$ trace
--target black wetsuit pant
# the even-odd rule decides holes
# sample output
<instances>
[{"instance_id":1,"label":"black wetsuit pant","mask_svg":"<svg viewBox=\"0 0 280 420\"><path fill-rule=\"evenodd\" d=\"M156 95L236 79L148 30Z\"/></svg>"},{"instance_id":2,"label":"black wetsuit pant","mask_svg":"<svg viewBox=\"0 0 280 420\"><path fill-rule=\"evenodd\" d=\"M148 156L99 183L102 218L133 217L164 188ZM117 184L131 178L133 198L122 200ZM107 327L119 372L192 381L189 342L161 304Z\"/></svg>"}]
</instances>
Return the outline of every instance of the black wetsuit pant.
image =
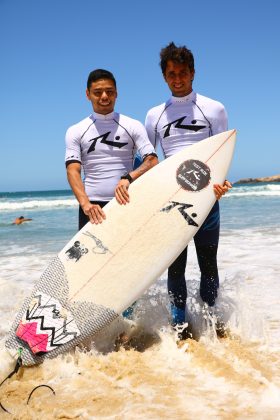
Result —
<instances>
[{"instance_id":1,"label":"black wetsuit pant","mask_svg":"<svg viewBox=\"0 0 280 420\"><path fill-rule=\"evenodd\" d=\"M194 241L197 255L198 262L201 274L200 287L200 295L203 301L207 303L209 306L213 306L217 297L219 285L219 280L217 264L217 252L218 248L220 224L219 204L217 200L208 216L194 237ZM181 309L185 309L187 296L187 291L185 277L185 273L187 261L187 246L168 269L168 291L172 304Z\"/></svg>"},{"instance_id":2,"label":"black wetsuit pant","mask_svg":"<svg viewBox=\"0 0 280 420\"><path fill-rule=\"evenodd\" d=\"M79 207L79 230L89 222L89 217L86 215L85 214L82 209L80 205ZM109 202L97 201L91 201L91 204L101 205L99 206L102 208Z\"/></svg>"}]
</instances>

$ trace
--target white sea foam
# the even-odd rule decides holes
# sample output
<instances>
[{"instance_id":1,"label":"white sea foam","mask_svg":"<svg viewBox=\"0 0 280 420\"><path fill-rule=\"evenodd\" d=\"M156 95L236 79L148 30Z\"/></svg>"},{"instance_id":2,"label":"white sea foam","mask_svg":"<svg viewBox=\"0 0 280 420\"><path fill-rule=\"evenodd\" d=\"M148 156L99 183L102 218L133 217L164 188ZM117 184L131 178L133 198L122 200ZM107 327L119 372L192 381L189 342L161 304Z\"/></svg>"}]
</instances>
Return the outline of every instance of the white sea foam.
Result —
<instances>
[{"instance_id":1,"label":"white sea foam","mask_svg":"<svg viewBox=\"0 0 280 420\"><path fill-rule=\"evenodd\" d=\"M263 303L261 295L253 302L254 287L244 288L244 274L249 267L245 266L229 275L221 275L222 284L219 306L224 309L230 307L229 321L236 338L219 341L206 330L198 342L189 340L178 347L175 334L169 326L169 308L166 290L166 272L137 303L135 323L118 319L94 338L91 352L77 351L53 360L47 360L41 368L26 369L25 374L7 382L3 390L1 402L13 412L16 418L28 419L31 409L34 416L44 414L44 418L49 419L62 417L97 418L111 419L116 418L150 419L171 418L232 418L253 418L261 418L264 411L268 419L277 418L280 400L277 358L271 351L270 342L264 334L263 307L254 307ZM191 245L187 276L190 295L188 301L193 317L204 321L197 292L199 281L194 249ZM5 325L10 323L22 297L18 290L23 290L24 284L9 288L5 280L0 285L7 297L6 304L2 306L2 334L7 331ZM116 336L126 328L131 334L132 350L125 351L122 347L116 352L114 346ZM0 369L1 377L6 376L13 368L10 356L5 352L3 339L0 344L1 365ZM34 387L43 383L49 384L56 392L56 397L46 389L42 389L31 398L30 409L26 404L27 396ZM221 265L229 266L222 255ZM10 304L11 300L16 303L15 308ZM225 252L230 251L226 245Z\"/></svg>"},{"instance_id":2,"label":"white sea foam","mask_svg":"<svg viewBox=\"0 0 280 420\"><path fill-rule=\"evenodd\" d=\"M22 210L47 209L51 208L62 209L68 207L73 207L78 205L77 200L71 198L67 199L47 200L34 200L14 201L0 202L0 211Z\"/></svg>"},{"instance_id":3,"label":"white sea foam","mask_svg":"<svg viewBox=\"0 0 280 420\"><path fill-rule=\"evenodd\" d=\"M239 197L261 196L274 197L272 196L279 197L280 195L280 184L278 183L276 184L265 184L257 185L241 186L235 187L228 192L224 197L226 198Z\"/></svg>"},{"instance_id":4,"label":"white sea foam","mask_svg":"<svg viewBox=\"0 0 280 420\"><path fill-rule=\"evenodd\" d=\"M279 197L280 195L280 191L255 191L251 190L253 191L236 192L232 191L234 192L228 193L227 195L223 196L228 199L234 197L246 197L252 196L250 197L257 196L264 196L271 197L275 196Z\"/></svg>"}]
</instances>

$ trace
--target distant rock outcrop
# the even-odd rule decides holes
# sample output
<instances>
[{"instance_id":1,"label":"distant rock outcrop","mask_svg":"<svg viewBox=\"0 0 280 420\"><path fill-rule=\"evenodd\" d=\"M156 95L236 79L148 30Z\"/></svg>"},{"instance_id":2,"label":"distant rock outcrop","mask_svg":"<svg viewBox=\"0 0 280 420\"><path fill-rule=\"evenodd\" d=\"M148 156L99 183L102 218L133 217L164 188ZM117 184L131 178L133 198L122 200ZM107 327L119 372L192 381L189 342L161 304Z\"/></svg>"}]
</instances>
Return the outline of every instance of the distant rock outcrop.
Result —
<instances>
[{"instance_id":1,"label":"distant rock outcrop","mask_svg":"<svg viewBox=\"0 0 280 420\"><path fill-rule=\"evenodd\" d=\"M280 174L278 175L270 176L270 177L252 178L248 178L240 179L239 181L235 182L235 184L252 183L271 182L280 182Z\"/></svg>"}]
</instances>

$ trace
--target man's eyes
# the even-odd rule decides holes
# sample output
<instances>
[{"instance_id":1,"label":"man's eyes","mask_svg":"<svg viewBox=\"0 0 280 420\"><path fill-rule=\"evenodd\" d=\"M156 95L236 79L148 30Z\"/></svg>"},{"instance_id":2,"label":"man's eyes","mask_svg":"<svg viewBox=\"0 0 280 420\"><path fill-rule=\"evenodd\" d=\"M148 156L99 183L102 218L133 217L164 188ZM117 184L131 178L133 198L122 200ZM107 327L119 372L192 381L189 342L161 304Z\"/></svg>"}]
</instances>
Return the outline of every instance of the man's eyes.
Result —
<instances>
[{"instance_id":1,"label":"man's eyes","mask_svg":"<svg viewBox=\"0 0 280 420\"><path fill-rule=\"evenodd\" d=\"M188 73L184 71L185 72L180 72L178 75L178 76L183 77L187 75ZM176 77L176 74L174 73L169 73L169 75L167 76L172 77Z\"/></svg>"},{"instance_id":2,"label":"man's eyes","mask_svg":"<svg viewBox=\"0 0 280 420\"><path fill-rule=\"evenodd\" d=\"M100 90L96 91L98 90L92 92L95 94L93 95L100 96L103 94L104 91L108 96L114 95L115 93L115 91L113 90L104 90L98 91Z\"/></svg>"}]
</instances>

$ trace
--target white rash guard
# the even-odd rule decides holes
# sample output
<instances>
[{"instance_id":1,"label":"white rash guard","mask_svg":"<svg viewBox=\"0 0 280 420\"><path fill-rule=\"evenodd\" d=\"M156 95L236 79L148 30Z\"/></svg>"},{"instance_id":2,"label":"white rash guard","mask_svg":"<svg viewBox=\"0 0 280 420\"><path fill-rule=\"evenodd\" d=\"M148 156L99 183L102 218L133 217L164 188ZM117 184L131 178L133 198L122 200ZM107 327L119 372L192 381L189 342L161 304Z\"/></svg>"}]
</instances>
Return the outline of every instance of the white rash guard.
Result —
<instances>
[{"instance_id":1,"label":"white rash guard","mask_svg":"<svg viewBox=\"0 0 280 420\"><path fill-rule=\"evenodd\" d=\"M142 159L150 154L155 154L155 150L149 140L144 126L138 121L113 111L112 113L105 115L95 113L69 128L66 133L66 154L65 159L66 165L73 162L77 162L81 163L84 174L84 184L86 193L91 201L110 201L114 196L115 187L124 173L132 171L133 167L134 156L137 150Z\"/></svg>"},{"instance_id":2,"label":"white rash guard","mask_svg":"<svg viewBox=\"0 0 280 420\"><path fill-rule=\"evenodd\" d=\"M167 102L153 108L148 112L145 123L149 138L155 148L160 144L166 158L170 156L186 147L213 135L220 133L227 130L227 114L224 107L221 103L198 94L193 91L185 97L176 97L172 96Z\"/></svg>"}]
</instances>

